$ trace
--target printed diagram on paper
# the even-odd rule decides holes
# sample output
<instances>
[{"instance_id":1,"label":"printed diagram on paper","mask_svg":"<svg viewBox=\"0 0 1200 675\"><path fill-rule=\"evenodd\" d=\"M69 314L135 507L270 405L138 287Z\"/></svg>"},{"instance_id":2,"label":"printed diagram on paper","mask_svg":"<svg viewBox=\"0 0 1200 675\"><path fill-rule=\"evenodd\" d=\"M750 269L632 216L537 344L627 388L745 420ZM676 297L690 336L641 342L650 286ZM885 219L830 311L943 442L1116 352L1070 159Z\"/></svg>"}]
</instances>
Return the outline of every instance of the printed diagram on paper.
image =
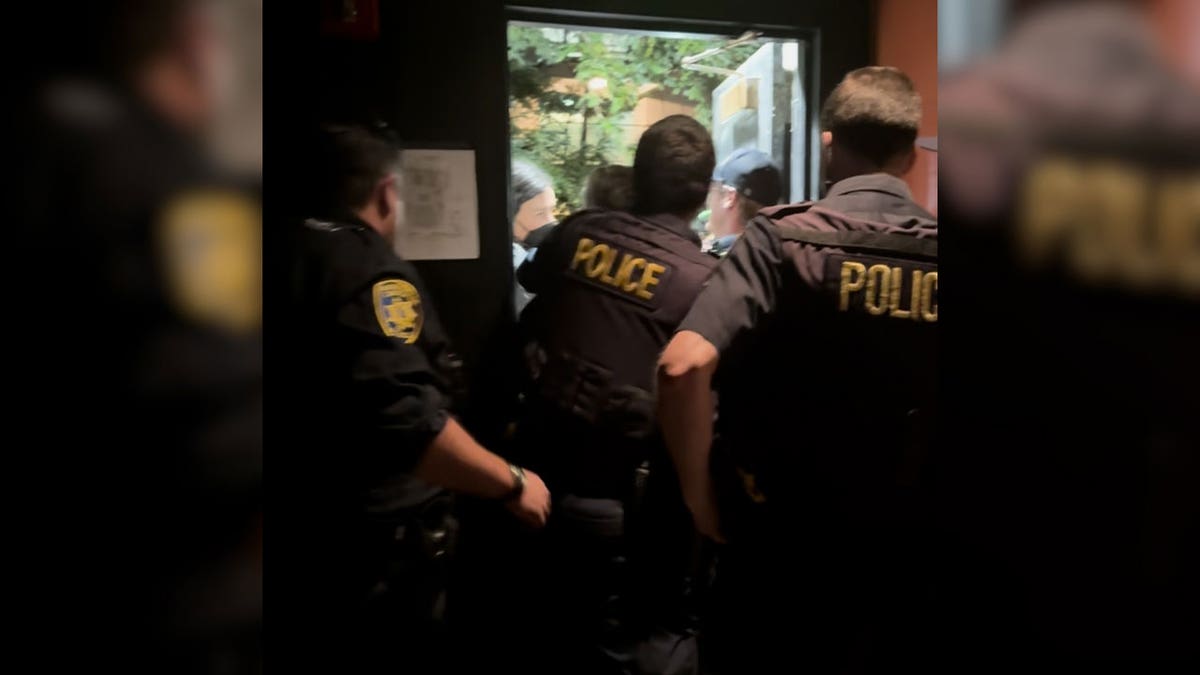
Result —
<instances>
[{"instance_id":1,"label":"printed diagram on paper","mask_svg":"<svg viewBox=\"0 0 1200 675\"><path fill-rule=\"evenodd\" d=\"M473 150L433 150L417 149L403 151L401 157L403 176L404 223L397 231L395 242L397 254L408 260L456 259L479 258L478 212L475 171L475 155Z\"/></svg>"}]
</instances>

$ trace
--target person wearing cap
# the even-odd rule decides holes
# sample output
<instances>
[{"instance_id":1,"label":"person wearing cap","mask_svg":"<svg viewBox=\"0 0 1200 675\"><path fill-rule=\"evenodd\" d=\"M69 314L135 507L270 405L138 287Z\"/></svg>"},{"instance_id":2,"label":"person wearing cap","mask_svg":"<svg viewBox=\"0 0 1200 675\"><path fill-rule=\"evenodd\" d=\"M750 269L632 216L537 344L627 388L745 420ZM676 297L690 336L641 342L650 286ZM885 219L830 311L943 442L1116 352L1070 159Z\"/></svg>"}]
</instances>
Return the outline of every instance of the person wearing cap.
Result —
<instances>
[{"instance_id":1,"label":"person wearing cap","mask_svg":"<svg viewBox=\"0 0 1200 675\"><path fill-rule=\"evenodd\" d=\"M710 672L774 672L781 661L820 672L849 672L904 645L904 608L920 604L910 580L919 573L894 544L911 538L904 518L915 509L921 457L936 430L937 222L915 202L901 176L913 165L922 104L909 78L894 68L870 67L852 71L834 90L824 108L826 176L834 182L823 200L762 209L711 276L659 359L658 412L663 437L681 478L681 491L701 533L729 544L720 551L705 635Z\"/></svg>"},{"instance_id":2,"label":"person wearing cap","mask_svg":"<svg viewBox=\"0 0 1200 675\"><path fill-rule=\"evenodd\" d=\"M705 251L716 257L724 257L752 218L765 206L775 205L779 200L782 190L782 175L767 154L752 148L741 148L733 152L714 172L708 199L708 206L711 215L706 227L712 238Z\"/></svg>"}]
</instances>

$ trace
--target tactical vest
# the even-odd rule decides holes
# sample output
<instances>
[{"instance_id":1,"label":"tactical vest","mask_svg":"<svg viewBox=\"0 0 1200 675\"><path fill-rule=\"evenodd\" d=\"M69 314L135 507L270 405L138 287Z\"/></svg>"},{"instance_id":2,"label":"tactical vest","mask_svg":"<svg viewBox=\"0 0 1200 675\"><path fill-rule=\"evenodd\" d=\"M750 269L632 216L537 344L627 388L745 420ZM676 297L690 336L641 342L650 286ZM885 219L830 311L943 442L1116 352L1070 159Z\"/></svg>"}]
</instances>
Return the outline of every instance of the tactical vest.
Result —
<instances>
[{"instance_id":1,"label":"tactical vest","mask_svg":"<svg viewBox=\"0 0 1200 675\"><path fill-rule=\"evenodd\" d=\"M618 212L584 210L558 226L558 240L541 246L532 264L542 264L555 283L539 293L520 317L529 337L524 351L528 378L521 444L536 455L530 462L535 471L554 463L568 476L563 484L629 483L636 469L658 443L653 388L655 360L692 304L716 261L701 253L695 236L655 221L655 217L638 217Z\"/></svg>"},{"instance_id":2,"label":"tactical vest","mask_svg":"<svg viewBox=\"0 0 1200 675\"><path fill-rule=\"evenodd\" d=\"M935 416L937 292L936 222L919 219L900 225L866 221L806 203L765 209L760 215L778 234L784 261L777 308L753 332L751 341L731 354L733 365L718 375L720 402L715 468L726 495L733 493L734 517L750 520L767 512L820 514L828 522L878 520L894 508L894 496L914 484Z\"/></svg>"}]
</instances>

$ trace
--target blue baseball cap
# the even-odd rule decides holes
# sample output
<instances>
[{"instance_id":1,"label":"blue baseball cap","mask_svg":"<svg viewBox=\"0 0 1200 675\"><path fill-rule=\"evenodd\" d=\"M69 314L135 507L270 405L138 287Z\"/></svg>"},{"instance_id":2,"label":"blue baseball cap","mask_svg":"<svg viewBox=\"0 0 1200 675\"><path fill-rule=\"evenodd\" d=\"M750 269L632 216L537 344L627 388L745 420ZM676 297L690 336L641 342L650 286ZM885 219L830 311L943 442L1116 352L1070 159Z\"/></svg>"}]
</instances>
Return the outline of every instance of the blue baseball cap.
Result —
<instances>
[{"instance_id":1,"label":"blue baseball cap","mask_svg":"<svg viewBox=\"0 0 1200 675\"><path fill-rule=\"evenodd\" d=\"M714 171L713 180L731 186L740 194L765 206L775 205L779 200L782 192L782 179L781 174L768 155L754 148L739 148L730 154Z\"/></svg>"}]
</instances>

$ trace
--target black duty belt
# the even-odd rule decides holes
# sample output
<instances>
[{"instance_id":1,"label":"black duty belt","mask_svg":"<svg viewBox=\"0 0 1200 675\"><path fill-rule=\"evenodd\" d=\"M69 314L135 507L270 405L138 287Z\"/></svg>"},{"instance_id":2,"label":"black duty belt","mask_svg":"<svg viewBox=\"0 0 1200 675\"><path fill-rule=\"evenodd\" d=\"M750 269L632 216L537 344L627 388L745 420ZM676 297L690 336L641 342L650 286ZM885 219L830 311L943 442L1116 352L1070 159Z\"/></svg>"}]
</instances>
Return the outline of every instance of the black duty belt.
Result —
<instances>
[{"instance_id":1,"label":"black duty belt","mask_svg":"<svg viewBox=\"0 0 1200 675\"><path fill-rule=\"evenodd\" d=\"M639 387L615 383L612 372L606 368L566 354L549 356L539 350L538 359L532 369L537 392L543 401L583 421L631 439L646 438L654 433L654 398L650 392Z\"/></svg>"}]
</instances>

